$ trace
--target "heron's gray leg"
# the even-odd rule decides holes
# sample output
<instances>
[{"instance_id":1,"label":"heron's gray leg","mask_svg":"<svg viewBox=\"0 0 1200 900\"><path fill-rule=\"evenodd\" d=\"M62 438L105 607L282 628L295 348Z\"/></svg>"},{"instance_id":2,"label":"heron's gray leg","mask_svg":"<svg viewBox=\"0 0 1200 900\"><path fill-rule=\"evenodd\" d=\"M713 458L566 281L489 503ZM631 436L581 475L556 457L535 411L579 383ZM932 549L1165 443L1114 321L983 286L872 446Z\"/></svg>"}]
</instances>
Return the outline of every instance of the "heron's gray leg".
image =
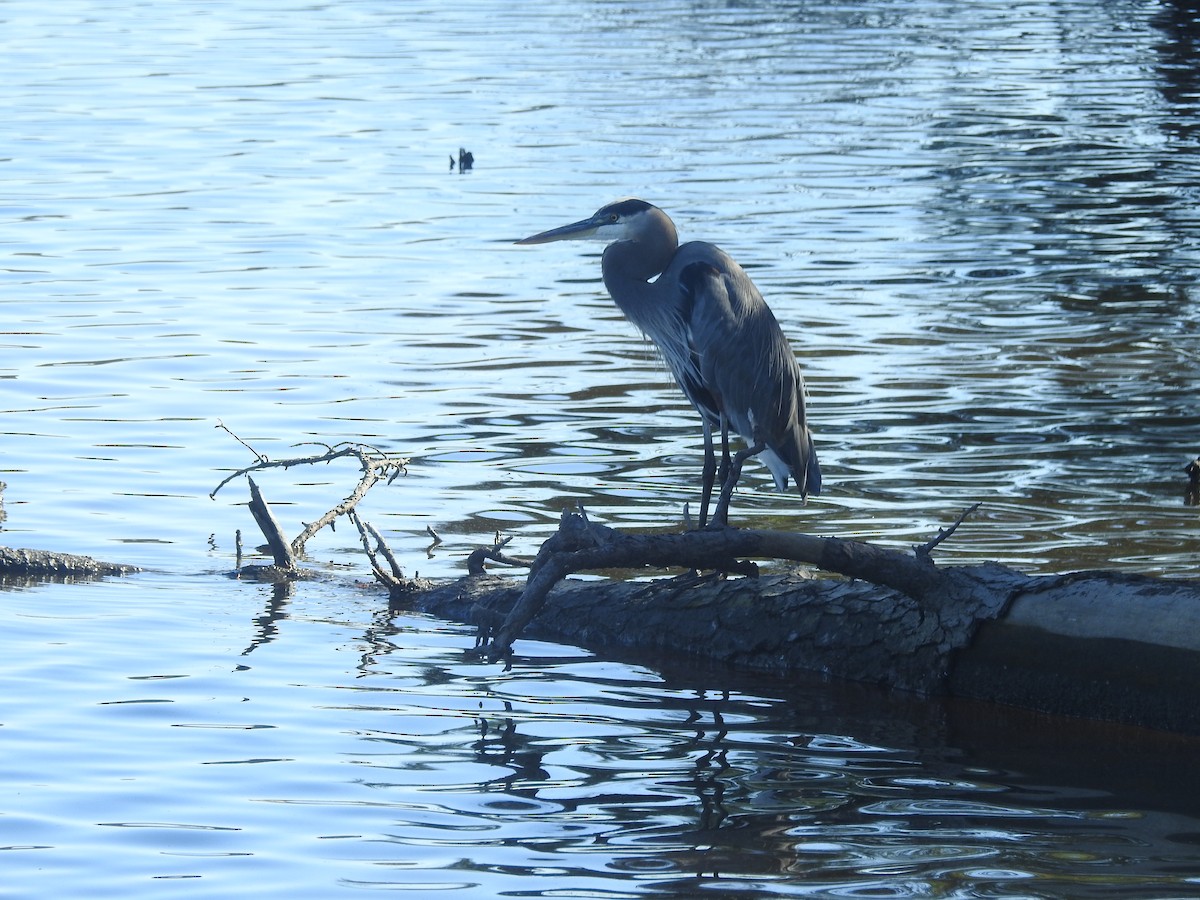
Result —
<instances>
[{"instance_id":1,"label":"heron's gray leg","mask_svg":"<svg viewBox=\"0 0 1200 900\"><path fill-rule=\"evenodd\" d=\"M718 475L718 479L722 487L728 479L730 473L731 463L731 456L729 450L729 426L728 419L722 414L720 419L721 431L722 455L722 460Z\"/></svg>"},{"instance_id":2,"label":"heron's gray leg","mask_svg":"<svg viewBox=\"0 0 1200 900\"><path fill-rule=\"evenodd\" d=\"M738 452L733 456L728 475L723 483L711 524L714 528L727 526L728 511L733 490L739 478L742 467L746 460L760 453L765 449L765 445L759 440L754 445Z\"/></svg>"},{"instance_id":3,"label":"heron's gray leg","mask_svg":"<svg viewBox=\"0 0 1200 900\"><path fill-rule=\"evenodd\" d=\"M712 432L711 423L704 417L703 422L704 450L704 461L702 473L703 480L701 505L699 515L699 526L702 530L706 526L708 510L716 471L715 456L712 443Z\"/></svg>"}]
</instances>

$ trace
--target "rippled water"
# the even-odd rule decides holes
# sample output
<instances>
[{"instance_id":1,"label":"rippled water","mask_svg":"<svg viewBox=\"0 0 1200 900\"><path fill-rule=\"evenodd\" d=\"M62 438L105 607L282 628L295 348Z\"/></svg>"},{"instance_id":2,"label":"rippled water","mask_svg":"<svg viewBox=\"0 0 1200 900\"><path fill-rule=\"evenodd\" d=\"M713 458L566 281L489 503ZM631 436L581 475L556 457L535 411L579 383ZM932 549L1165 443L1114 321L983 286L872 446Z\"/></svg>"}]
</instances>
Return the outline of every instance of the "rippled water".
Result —
<instances>
[{"instance_id":1,"label":"rippled water","mask_svg":"<svg viewBox=\"0 0 1200 900\"><path fill-rule=\"evenodd\" d=\"M956 708L834 684L739 682L727 673L698 673L663 660L662 674L546 644L526 643L512 672L463 660L474 641L471 629L416 617L389 617L372 597L347 608L346 591L305 586L290 603L261 586L238 584L189 593L186 607L169 601L185 586L119 582L10 594L7 633L22 644L28 668L5 667L5 795L0 820L6 896L55 896L324 897L348 888L405 891L424 896L459 888L469 896L718 896L1155 897L1200 895L1200 853L1193 743L967 706ZM1167 785L1147 765L1177 770ZM73 691L44 692L68 678ZM129 640L151 629L156 643Z\"/></svg>"},{"instance_id":2,"label":"rippled water","mask_svg":"<svg viewBox=\"0 0 1200 900\"><path fill-rule=\"evenodd\" d=\"M84 552L153 569L126 581L8 592L0 721L13 800L0 806L6 868L32 896L38 878L128 898L183 878L191 895L223 895L253 877L256 896L304 888L480 885L475 891L615 896L642 891L1077 896L1142 879L1144 896L1199 894L1194 818L1159 785L1164 747L1121 734L1110 771L1149 773L1121 790L1097 776L1082 790L1050 765L1059 736L1006 767L1006 739L966 747L937 705L890 706L823 687L744 686L717 703L721 678L670 684L655 674L536 644L529 668L508 674L461 662L462 630L427 620L388 622L372 592L348 612L341 594L306 584L289 601L214 577L232 566L233 531L250 528L241 484L207 494L249 455L218 423L275 458L302 441L365 441L412 458L411 473L364 505L411 572L455 576L466 553L501 528L529 553L578 500L599 520L629 527L663 524L696 499L698 422L599 283L598 247L512 247L512 239L581 217L616 196L641 195L671 212L685 237L717 241L749 268L802 356L827 492L803 508L755 469L735 501L735 520L903 544L924 539L976 499L985 505L942 551L948 561L994 559L1036 573L1100 566L1179 577L1195 574L1198 512L1184 503L1183 465L1200 451L1200 319L1195 315L1197 26L1187 6L1164 3L702 2L449 3L33 4L0 4L6 54L4 147L0 150L0 461L7 544ZM265 474L260 483L290 529L348 493L353 470ZM313 558L364 572L353 538L342 531L312 543ZM448 171L460 145L475 152L473 173ZM427 555L429 525L447 540Z\"/></svg>"}]
</instances>

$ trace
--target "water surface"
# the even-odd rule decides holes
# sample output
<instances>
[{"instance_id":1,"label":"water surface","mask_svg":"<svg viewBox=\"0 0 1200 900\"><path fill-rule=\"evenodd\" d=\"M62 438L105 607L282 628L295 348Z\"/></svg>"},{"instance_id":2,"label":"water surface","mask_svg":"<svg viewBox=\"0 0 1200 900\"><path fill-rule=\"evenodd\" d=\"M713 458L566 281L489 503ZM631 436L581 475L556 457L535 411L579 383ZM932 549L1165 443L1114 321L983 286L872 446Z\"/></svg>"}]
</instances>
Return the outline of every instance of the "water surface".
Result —
<instances>
[{"instance_id":1,"label":"water surface","mask_svg":"<svg viewBox=\"0 0 1200 900\"><path fill-rule=\"evenodd\" d=\"M500 529L531 553L576 502L608 525L661 528L696 501L701 446L697 420L649 349L603 294L596 246L513 247L512 241L634 194L667 208L685 237L716 241L748 267L792 340L806 375L827 492L803 506L754 469L734 502L735 521L907 545L925 540L976 500L984 505L940 552L947 562L999 561L1035 574L1098 567L1178 578L1195 575L1198 511L1184 502L1183 465L1199 452L1196 170L1197 27L1190 10L1164 2L685 2L451 3L33 4L0 5L7 54L0 178L0 424L6 544L87 553L147 567L148 574L103 584L26 586L6 593L0 712L8 801L0 806L7 890L133 897L161 893L327 896L343 888L612 897L634 894L1016 896L1199 896L1194 791L1173 741L875 696L822 684L781 686L692 671L677 676L534 643L511 674L462 660L470 635L456 624L387 616L372 589L350 610L342 588L301 584L290 598L228 581L236 529L252 530L240 482L207 496L227 472L253 459L218 423L274 458L307 451L304 442L362 441L411 458L408 476L373 492L361 511L387 535L410 574L456 576L465 555ZM266 473L259 482L293 531L350 492L353 467ZM341 529L311 543L312 565L367 578L354 536ZM461 145L478 161L469 175L448 169ZM1091 771L1058 767L1106 749ZM431 525L446 541L427 554Z\"/></svg>"}]
</instances>

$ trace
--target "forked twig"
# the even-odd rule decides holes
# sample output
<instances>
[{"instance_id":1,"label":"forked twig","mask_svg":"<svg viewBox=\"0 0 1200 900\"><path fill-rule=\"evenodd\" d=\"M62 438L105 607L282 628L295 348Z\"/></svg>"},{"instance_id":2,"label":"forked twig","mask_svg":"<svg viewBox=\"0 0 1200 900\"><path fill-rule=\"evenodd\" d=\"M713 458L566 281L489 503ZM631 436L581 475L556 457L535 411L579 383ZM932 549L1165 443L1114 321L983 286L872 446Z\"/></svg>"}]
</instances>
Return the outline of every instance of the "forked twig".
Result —
<instances>
[{"instance_id":1,"label":"forked twig","mask_svg":"<svg viewBox=\"0 0 1200 900\"><path fill-rule=\"evenodd\" d=\"M922 545L914 547L914 553L919 557L928 558L933 550L952 535L968 516L972 514L981 506L981 502L976 502L961 513L951 525L946 528L940 528L938 534L929 541Z\"/></svg>"},{"instance_id":2,"label":"forked twig","mask_svg":"<svg viewBox=\"0 0 1200 900\"><path fill-rule=\"evenodd\" d=\"M308 456L273 460L256 450L222 423L217 426L225 431L256 456L255 462L230 474L209 494L214 499L220 489L238 477L269 468L288 468L301 465L312 465L349 457L357 460L362 474L353 491L338 504L311 523L305 523L302 532L290 542L286 540L253 479L249 479L251 491L250 508L266 538L277 567L285 571L295 572L295 557L302 555L307 540L327 525L332 529L338 517L344 515L350 516L364 536L364 545L373 568L380 580L389 585L403 578L398 564L380 535L370 526L359 521L355 513L357 505L377 482L386 478L389 484L401 474L407 474L408 458L389 456L379 449L362 444L345 442L333 445L322 442L307 442L323 448L324 452ZM395 577L389 582L386 571L377 563L376 553L384 557ZM367 530L376 538L377 548L373 551L366 536Z\"/></svg>"},{"instance_id":3,"label":"forked twig","mask_svg":"<svg viewBox=\"0 0 1200 900\"><path fill-rule=\"evenodd\" d=\"M280 468L287 469L295 466L328 463L341 458L352 457L357 459L365 474L371 474L373 484L387 474L389 483L399 475L407 473L408 458L388 456L384 451L366 444L345 442L331 445L320 442L308 442L292 445L296 447L311 445L324 447L326 452L307 456L272 460L257 451L222 424L217 425L257 456L256 462L235 471L222 480L210 494L211 499L228 483L243 475L269 468Z\"/></svg>"},{"instance_id":4,"label":"forked twig","mask_svg":"<svg viewBox=\"0 0 1200 900\"><path fill-rule=\"evenodd\" d=\"M512 536L508 536L501 539L498 533L494 544L489 547L480 547L474 550L468 557L467 561L468 575L481 575L486 573L484 563L486 559L502 565L526 568L530 567L532 563L531 559L510 556L502 552L503 548L512 541Z\"/></svg>"},{"instance_id":5,"label":"forked twig","mask_svg":"<svg viewBox=\"0 0 1200 900\"><path fill-rule=\"evenodd\" d=\"M402 569L390 548L376 529L368 522L364 522L353 509L345 513L358 530L362 544L376 578L382 584L392 590L406 585ZM387 562L389 570L385 570L379 561L380 555ZM371 545L373 539L375 546Z\"/></svg>"}]
</instances>

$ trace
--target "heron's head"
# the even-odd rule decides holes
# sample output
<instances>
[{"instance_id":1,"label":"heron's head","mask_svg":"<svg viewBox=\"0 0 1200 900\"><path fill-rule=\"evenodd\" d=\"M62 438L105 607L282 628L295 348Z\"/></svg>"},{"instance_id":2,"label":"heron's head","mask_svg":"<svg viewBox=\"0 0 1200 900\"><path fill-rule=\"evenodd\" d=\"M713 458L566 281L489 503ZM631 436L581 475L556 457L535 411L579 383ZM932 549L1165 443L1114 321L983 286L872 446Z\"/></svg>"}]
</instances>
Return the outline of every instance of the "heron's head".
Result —
<instances>
[{"instance_id":1,"label":"heron's head","mask_svg":"<svg viewBox=\"0 0 1200 900\"><path fill-rule=\"evenodd\" d=\"M523 245L538 244L561 240L584 239L594 239L609 242L628 240L638 240L655 229L662 229L664 221L674 231L669 218L656 207L642 200L630 198L618 201L603 207L588 218L527 237L515 243Z\"/></svg>"}]
</instances>

